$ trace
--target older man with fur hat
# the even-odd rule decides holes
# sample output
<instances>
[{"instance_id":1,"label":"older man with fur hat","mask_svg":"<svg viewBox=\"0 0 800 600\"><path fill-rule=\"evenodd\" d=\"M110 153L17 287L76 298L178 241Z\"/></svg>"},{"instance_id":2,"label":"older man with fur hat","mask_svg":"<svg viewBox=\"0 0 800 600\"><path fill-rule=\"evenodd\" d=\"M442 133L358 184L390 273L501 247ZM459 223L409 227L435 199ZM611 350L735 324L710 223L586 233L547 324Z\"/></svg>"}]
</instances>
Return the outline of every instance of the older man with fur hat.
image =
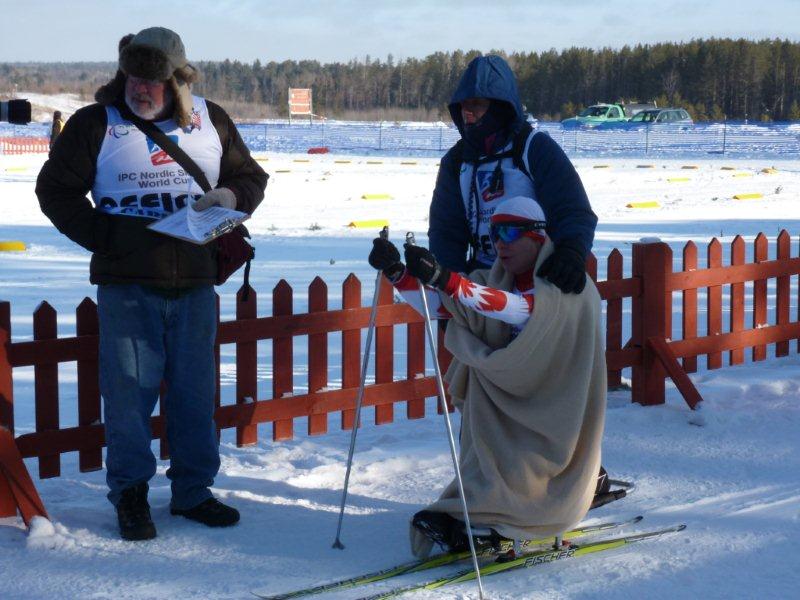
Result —
<instances>
[{"instance_id":1,"label":"older man with fur hat","mask_svg":"<svg viewBox=\"0 0 800 600\"><path fill-rule=\"evenodd\" d=\"M116 509L122 539L143 540L157 536L148 504L148 483L157 470L151 444L150 416L158 399L162 380L166 383L165 422L170 452L171 512L211 527L231 526L240 520L238 511L216 500L209 489L219 468L218 440L214 422L216 299L213 286L217 280L216 244L197 245L153 232L146 225L190 204L193 211L217 205L252 213L262 200L268 177L252 158L228 115L216 104L191 94L190 87L198 78L198 71L187 61L181 37L167 28L151 27L119 41L119 69L114 79L96 92L97 103L78 110L64 127L38 177L36 191L42 210L62 233L92 253L89 280L98 287L100 389L104 403L108 497ZM184 169L135 125L138 120L151 121L201 168L213 189L205 194Z\"/></svg>"}]
</instances>

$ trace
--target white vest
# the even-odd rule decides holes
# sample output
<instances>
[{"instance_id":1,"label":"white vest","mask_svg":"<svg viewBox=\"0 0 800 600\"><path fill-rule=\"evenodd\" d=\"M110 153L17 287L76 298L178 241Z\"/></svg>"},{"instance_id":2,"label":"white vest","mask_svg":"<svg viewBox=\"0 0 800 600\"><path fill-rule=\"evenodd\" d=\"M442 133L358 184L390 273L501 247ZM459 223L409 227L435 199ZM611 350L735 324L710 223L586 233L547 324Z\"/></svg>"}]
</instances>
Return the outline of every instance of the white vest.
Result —
<instances>
[{"instance_id":1,"label":"white vest","mask_svg":"<svg viewBox=\"0 0 800 600\"><path fill-rule=\"evenodd\" d=\"M498 161L490 161L476 166L463 161L460 172L460 187L471 236L477 233L478 248L476 256L477 260L486 265L492 265L496 257L496 252L489 236L490 219L500 200L507 197L524 196L536 199L532 178L514 166L513 158L509 157L501 159L500 164L503 177L503 186L494 192L489 189ZM528 152L535 132L531 132L523 148L522 159L529 173L531 172L528 162ZM513 142L509 142L498 154L511 151ZM471 197L473 180L478 198Z\"/></svg>"},{"instance_id":2,"label":"white vest","mask_svg":"<svg viewBox=\"0 0 800 600\"><path fill-rule=\"evenodd\" d=\"M95 180L91 193L97 209L108 213L159 219L185 206L189 195L196 199L204 193L201 187L166 153L133 124L123 118L115 107L106 107L107 128L97 160ZM222 146L219 136L209 117L207 106L203 98L193 96L191 124L182 130L173 118L154 124L193 159L205 174L211 187L216 187L219 176Z\"/></svg>"}]
</instances>

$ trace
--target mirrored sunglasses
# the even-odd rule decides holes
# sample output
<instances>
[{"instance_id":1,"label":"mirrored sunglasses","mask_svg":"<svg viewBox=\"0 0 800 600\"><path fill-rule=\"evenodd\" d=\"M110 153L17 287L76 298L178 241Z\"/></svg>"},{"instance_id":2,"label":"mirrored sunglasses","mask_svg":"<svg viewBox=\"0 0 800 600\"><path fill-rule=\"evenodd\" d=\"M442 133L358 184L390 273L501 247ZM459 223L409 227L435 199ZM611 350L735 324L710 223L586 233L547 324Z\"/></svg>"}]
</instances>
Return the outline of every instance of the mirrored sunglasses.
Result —
<instances>
[{"instance_id":1,"label":"mirrored sunglasses","mask_svg":"<svg viewBox=\"0 0 800 600\"><path fill-rule=\"evenodd\" d=\"M507 243L513 243L522 237L527 232L540 230L544 228L544 223L534 222L525 225L517 224L491 224L490 229L490 237L493 243L500 241Z\"/></svg>"}]
</instances>

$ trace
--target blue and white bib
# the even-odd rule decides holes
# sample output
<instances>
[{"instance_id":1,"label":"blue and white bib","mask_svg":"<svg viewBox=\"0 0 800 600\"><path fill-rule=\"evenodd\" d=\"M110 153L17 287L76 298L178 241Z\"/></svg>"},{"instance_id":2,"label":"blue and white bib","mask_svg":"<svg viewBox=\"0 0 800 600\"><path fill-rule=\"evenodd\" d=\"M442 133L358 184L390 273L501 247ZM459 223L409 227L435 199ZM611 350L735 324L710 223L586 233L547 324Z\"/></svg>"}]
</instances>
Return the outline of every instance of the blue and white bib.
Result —
<instances>
[{"instance_id":1,"label":"blue and white bib","mask_svg":"<svg viewBox=\"0 0 800 600\"><path fill-rule=\"evenodd\" d=\"M91 192L96 208L107 213L159 219L185 206L189 196L196 198L204 194L200 185L191 178L177 162L133 124L122 117L115 107L106 107L108 125L97 161L95 181ZM222 146L217 130L211 122L205 100L194 95L191 123L187 128L180 128L174 119L154 123L160 129L195 161L205 174L212 188L216 186L219 176Z\"/></svg>"},{"instance_id":2,"label":"blue and white bib","mask_svg":"<svg viewBox=\"0 0 800 600\"><path fill-rule=\"evenodd\" d=\"M515 166L512 157L499 159L502 173L502 186L496 190L491 187L498 161L491 161L476 165L465 162L462 163L459 179L462 198L471 234L477 234L477 260L486 265L491 265L497 256L489 235L490 219L496 207L504 197L524 196L536 199L533 182L531 178ZM528 152L535 132L531 132L524 146L522 159L529 173ZM506 153L512 151L512 141L496 154ZM471 194L474 181L476 194Z\"/></svg>"}]
</instances>

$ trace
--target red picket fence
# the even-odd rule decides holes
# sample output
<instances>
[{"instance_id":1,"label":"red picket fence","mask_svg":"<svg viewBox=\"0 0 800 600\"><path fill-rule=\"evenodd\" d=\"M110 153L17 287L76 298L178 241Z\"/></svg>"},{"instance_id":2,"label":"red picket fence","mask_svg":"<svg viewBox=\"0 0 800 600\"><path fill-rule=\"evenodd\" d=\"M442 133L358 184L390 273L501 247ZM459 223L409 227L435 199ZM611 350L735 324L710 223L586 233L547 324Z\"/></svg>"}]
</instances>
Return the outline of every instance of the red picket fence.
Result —
<instances>
[{"instance_id":1,"label":"red picket fence","mask_svg":"<svg viewBox=\"0 0 800 600\"><path fill-rule=\"evenodd\" d=\"M45 153L49 152L49 139L46 137L0 137L0 154L13 155L35 153Z\"/></svg>"},{"instance_id":2,"label":"red picket fence","mask_svg":"<svg viewBox=\"0 0 800 600\"><path fill-rule=\"evenodd\" d=\"M664 350L672 360L682 360L682 373L696 372L698 368L697 356L706 356L706 369L713 370L723 366L723 354L727 353L729 366L744 363L745 350L750 350L752 361L766 360L768 345L774 345L776 358L788 355L791 341L797 340L796 351L800 351L800 282L795 278L795 296L798 300L798 309L793 319L790 313L791 282L800 272L800 257L791 257L791 236L784 229L776 238L776 259L768 259L768 238L761 232L752 243L752 262L746 262L747 244L740 235L731 241L729 266L722 266L722 244L715 237L706 247L706 268L698 270L697 247L692 241L684 245L682 270L673 273L673 251L665 244L634 244L633 275L641 279L643 292L640 298L634 298L632 338L642 350L641 362L633 367L633 396L636 401L653 398L663 401L665 371L669 367L660 361L657 340L665 341ZM673 336L672 318L673 314L672 297L675 292L681 295L681 339L670 340ZM706 290L706 334L698 337L698 290ZM750 281L750 328L745 323L746 285ZM723 288L728 290L728 327L723 327ZM769 306L768 282L775 279L774 305ZM770 308L775 311L774 323L768 323L767 315Z\"/></svg>"},{"instance_id":3,"label":"red picket fence","mask_svg":"<svg viewBox=\"0 0 800 600\"><path fill-rule=\"evenodd\" d=\"M664 403L666 374L673 378L691 407L700 398L683 371L697 371L697 356L706 355L709 370L721 367L723 353L728 353L731 366L743 362L745 349L751 348L753 361L766 358L766 344L774 344L776 357L788 354L791 340L800 340L800 314L789 316L791 279L800 273L800 257L790 257L790 237L784 230L777 239L777 258L767 260L767 238L760 234L753 244L753 262L745 263L746 244L739 236L732 242L730 266L722 266L720 242L713 240L707 247L707 268L697 269L697 247L690 241L683 251L683 269L673 273L672 250L664 243L634 243L630 277L623 277L623 255L615 248L607 258L607 279L596 283L605 304L608 377L610 387L621 384L621 370L632 366L632 400L646 406ZM257 443L259 423L272 423L272 440L290 440L294 435L294 418L307 417L307 435L327 433L329 413L340 413L341 428L352 429L361 365L361 336L369 321L370 308L362 305L360 281L352 274L343 282L342 308L329 308L327 286L319 277L308 287L308 313L294 314L292 288L283 280L273 290L271 316L258 316L257 292L251 289L247 301L243 299L244 288L237 293L236 320L219 322L217 338L217 428L235 428L237 446ZM34 366L35 431L14 438L21 457L37 457L40 479L61 475L61 453L78 451L80 472L101 469L104 440L98 383L98 326L96 306L88 297L76 309L76 337L57 337L57 313L44 301L33 314L33 341L12 342L9 302L0 302L0 427L14 433L13 368ZM374 382L366 386L363 406L373 406L376 425L393 422L397 403L405 404L406 418L417 419L425 416L425 398L436 396L435 378L424 375L426 346L422 318L407 305L393 303L391 287L384 280L379 295L374 348ZM77 362L77 427L60 427L58 364ZM220 405L219 348L226 344L236 344L236 403ZM258 363L257 342L272 339L272 397L257 398ZM294 395L293 352L297 336L308 337L307 393ZM329 334L341 333L341 386L329 388ZM405 373L394 373L394 326L406 326L407 363ZM672 340L673 293L681 294L682 339ZM706 289L707 334L698 336L698 290ZM14 514L4 477L0 463L0 517ZM776 279L775 323L767 324L767 279ZM162 457L168 456L164 419L152 417L153 436L160 439ZM730 322L726 332L722 325L722 286L729 286ZM752 282L752 326L745 327L745 282ZM445 370L451 359L440 340L439 362ZM596 280L597 260L590 256L586 270ZM623 327L626 317L631 338L623 344ZM627 298L631 310L623 310Z\"/></svg>"}]
</instances>

